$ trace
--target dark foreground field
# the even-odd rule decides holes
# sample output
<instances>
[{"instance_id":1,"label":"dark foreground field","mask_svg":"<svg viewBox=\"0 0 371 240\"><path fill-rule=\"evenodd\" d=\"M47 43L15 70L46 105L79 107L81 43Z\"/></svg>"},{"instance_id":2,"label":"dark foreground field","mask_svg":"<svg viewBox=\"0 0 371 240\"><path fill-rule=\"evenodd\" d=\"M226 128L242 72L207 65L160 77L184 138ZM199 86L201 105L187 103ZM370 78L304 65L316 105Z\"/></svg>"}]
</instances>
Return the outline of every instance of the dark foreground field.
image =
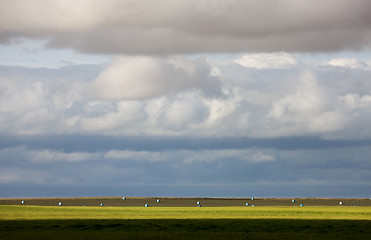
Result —
<instances>
[{"instance_id":1,"label":"dark foreground field","mask_svg":"<svg viewBox=\"0 0 371 240\"><path fill-rule=\"evenodd\" d=\"M0 238L3 239L206 239L315 239L346 239L369 240L371 236L371 225L370 221L353 220L316 220L250 219L179 219L175 220L165 219L159 219L155 220L148 219L144 220L44 220L22 221L0 221Z\"/></svg>"},{"instance_id":2,"label":"dark foreground field","mask_svg":"<svg viewBox=\"0 0 371 240\"><path fill-rule=\"evenodd\" d=\"M139 207L147 204L151 207L194 207L200 205L204 207L222 207L245 206L247 202L250 206L299 206L302 204L305 206L338 206L341 201L343 206L371 206L371 199L362 198L355 199L347 198L295 198L293 203L293 198L254 198L254 201L250 198L155 198L127 197L124 199L121 197L91 197L89 198L30 198L22 199L18 198L12 199L0 199L0 205L25 205L48 206L58 206L60 202L64 206L99 206L103 203L104 206L120 207L133 206Z\"/></svg>"}]
</instances>

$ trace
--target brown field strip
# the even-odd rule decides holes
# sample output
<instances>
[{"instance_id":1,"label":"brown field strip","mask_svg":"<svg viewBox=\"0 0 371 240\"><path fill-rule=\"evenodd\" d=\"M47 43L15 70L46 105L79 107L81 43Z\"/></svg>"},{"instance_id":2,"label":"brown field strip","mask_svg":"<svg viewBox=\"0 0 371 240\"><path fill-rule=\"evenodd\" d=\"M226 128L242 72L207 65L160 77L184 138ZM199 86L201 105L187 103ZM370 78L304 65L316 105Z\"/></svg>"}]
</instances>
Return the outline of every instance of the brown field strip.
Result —
<instances>
[{"instance_id":1,"label":"brown field strip","mask_svg":"<svg viewBox=\"0 0 371 240\"><path fill-rule=\"evenodd\" d=\"M24 205L47 206L57 206L60 204L64 206L100 206L102 203L104 206L117 207L138 207L147 204L152 207L196 207L200 205L204 207L230 207L251 205L260 206L332 206L371 206L371 200L367 198L286 198L254 198L253 200L250 198L180 198L158 197L125 197L125 199L122 197L78 197L74 198L0 198L0 205Z\"/></svg>"}]
</instances>

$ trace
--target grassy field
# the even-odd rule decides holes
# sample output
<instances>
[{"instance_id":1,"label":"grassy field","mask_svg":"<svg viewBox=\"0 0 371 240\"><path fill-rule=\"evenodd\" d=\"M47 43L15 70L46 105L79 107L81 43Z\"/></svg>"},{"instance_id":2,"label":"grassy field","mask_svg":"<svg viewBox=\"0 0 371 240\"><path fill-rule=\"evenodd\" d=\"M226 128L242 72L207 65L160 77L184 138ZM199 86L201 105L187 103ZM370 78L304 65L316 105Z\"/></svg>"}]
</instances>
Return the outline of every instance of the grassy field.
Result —
<instances>
[{"instance_id":1,"label":"grassy field","mask_svg":"<svg viewBox=\"0 0 371 240\"><path fill-rule=\"evenodd\" d=\"M141 239L371 239L371 207L340 206L335 206L267 206L209 207L112 207L54 206L0 205L0 239Z\"/></svg>"},{"instance_id":2,"label":"grassy field","mask_svg":"<svg viewBox=\"0 0 371 240\"><path fill-rule=\"evenodd\" d=\"M0 239L64 239L68 238L75 239L370 239L371 233L371 207L345 207L341 206L333 207L204 207L153 207L64 207L36 206L0 206Z\"/></svg>"}]
</instances>

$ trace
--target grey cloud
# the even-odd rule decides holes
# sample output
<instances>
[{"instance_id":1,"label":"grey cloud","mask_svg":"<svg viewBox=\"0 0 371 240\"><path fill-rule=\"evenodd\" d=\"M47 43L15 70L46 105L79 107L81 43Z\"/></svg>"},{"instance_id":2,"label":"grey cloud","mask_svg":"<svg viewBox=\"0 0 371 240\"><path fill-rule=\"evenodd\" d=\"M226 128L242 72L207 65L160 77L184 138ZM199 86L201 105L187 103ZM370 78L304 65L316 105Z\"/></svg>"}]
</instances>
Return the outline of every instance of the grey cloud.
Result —
<instances>
[{"instance_id":1,"label":"grey cloud","mask_svg":"<svg viewBox=\"0 0 371 240\"><path fill-rule=\"evenodd\" d=\"M79 5L70 1L51 1L35 0L25 3L21 1L1 1L0 41L4 42L19 37L26 37L48 39L50 47L69 48L90 53L117 54L171 54L213 52L264 51L313 52L322 52L348 50L359 50L370 48L371 36L370 25L371 20L368 10L371 6L368 1L327 0L323 1L299 2L290 0L272 1L260 1L256 0L244 1L173 1L165 0L153 2L132 0L122 1L79 1Z\"/></svg>"},{"instance_id":2,"label":"grey cloud","mask_svg":"<svg viewBox=\"0 0 371 240\"><path fill-rule=\"evenodd\" d=\"M118 112L118 108L116 103L98 102L89 102L84 100L82 101L78 101L74 102L66 109L65 114L69 117L78 116L83 113L86 117L91 118L97 117L111 113Z\"/></svg>"},{"instance_id":3,"label":"grey cloud","mask_svg":"<svg viewBox=\"0 0 371 240\"><path fill-rule=\"evenodd\" d=\"M20 133L33 133L49 131L59 126L62 131L64 123L59 124L59 119L65 119L65 115L64 111L76 102L82 101L84 94L84 90L87 82L96 76L101 69L101 65L84 65L80 66L70 66L57 69L51 69L41 68L33 69L22 67L0 66L1 73L0 78L0 94L1 98L0 107L0 121L5 129ZM34 125L45 126L44 130L38 129L30 126ZM17 118L16 122L9 120ZM68 115L68 110L65 114Z\"/></svg>"},{"instance_id":4,"label":"grey cloud","mask_svg":"<svg viewBox=\"0 0 371 240\"><path fill-rule=\"evenodd\" d=\"M16 183L21 184L26 181L29 183L40 185L44 184L47 182L47 178L50 178L50 173L47 172L42 170L32 169L23 168L5 167L0 170L0 185L12 184Z\"/></svg>"}]
</instances>

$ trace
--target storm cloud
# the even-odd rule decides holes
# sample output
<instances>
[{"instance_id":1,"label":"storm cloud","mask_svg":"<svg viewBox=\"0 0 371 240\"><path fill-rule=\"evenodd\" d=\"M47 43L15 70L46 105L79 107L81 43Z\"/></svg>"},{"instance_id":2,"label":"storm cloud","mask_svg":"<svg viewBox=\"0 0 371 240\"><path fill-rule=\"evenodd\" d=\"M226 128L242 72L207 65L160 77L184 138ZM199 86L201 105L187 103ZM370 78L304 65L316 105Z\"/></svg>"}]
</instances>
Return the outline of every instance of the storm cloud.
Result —
<instances>
[{"instance_id":1,"label":"storm cloud","mask_svg":"<svg viewBox=\"0 0 371 240\"><path fill-rule=\"evenodd\" d=\"M115 0L105 0L61 1L53 0L7 1L0 1L0 42L7 43L24 38L45 39L47 47L58 48L69 48L88 53L111 54L170 54L226 52L275 52L279 51L292 52L326 52L348 50L355 50L359 51L370 48L371 38L371 18L369 12L371 3L367 1L328 0L324 1L317 0L308 2L290 0L270 1L251 0L247 1L219 1L200 0L190 1L186 0L176 1L162 0L158 1L130 0L121 1Z\"/></svg>"}]
</instances>

